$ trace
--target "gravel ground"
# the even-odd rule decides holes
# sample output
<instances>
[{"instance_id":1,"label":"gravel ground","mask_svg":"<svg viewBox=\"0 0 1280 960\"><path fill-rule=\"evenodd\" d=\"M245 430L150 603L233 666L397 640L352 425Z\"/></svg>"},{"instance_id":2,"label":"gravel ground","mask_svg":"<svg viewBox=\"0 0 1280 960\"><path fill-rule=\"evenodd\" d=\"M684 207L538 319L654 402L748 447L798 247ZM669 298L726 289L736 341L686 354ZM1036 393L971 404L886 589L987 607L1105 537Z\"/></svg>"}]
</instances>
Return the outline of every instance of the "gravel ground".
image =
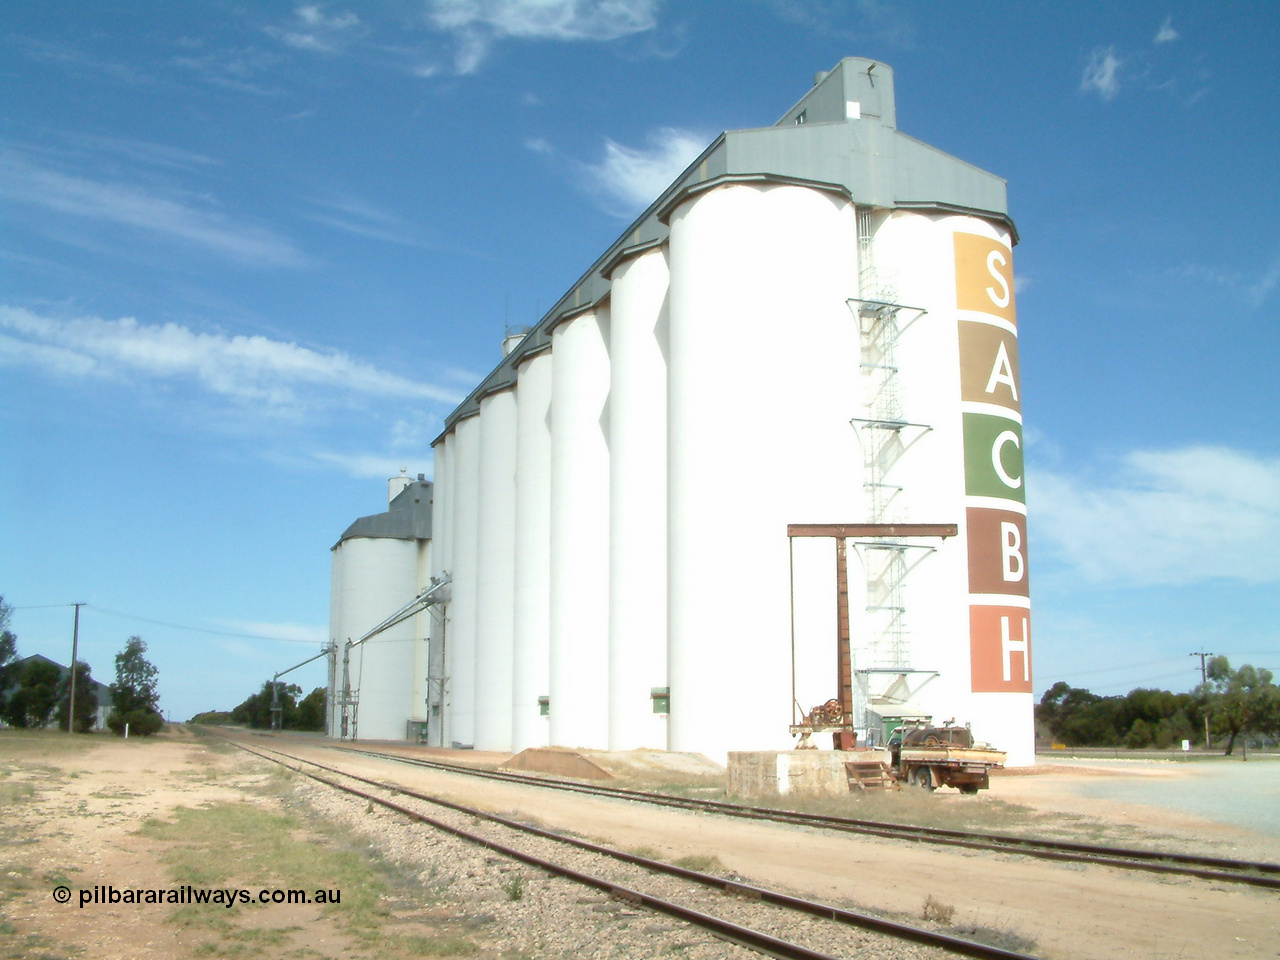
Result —
<instances>
[{"instance_id":1,"label":"gravel ground","mask_svg":"<svg viewBox=\"0 0 1280 960\"><path fill-rule=\"evenodd\" d=\"M1181 812L1280 838L1280 756L1255 757L1246 762L1237 756L1230 758L1206 759L1180 763L1156 760L1145 763L1173 766L1181 776L1156 782L1140 778L1097 780L1080 784L1077 789L1081 796L1116 802L1142 804ZM1106 766L1106 759L1086 759L1078 762L1083 766ZM1116 767L1139 765L1145 761L1120 760L1109 762ZM1063 764L1072 762L1054 758L1056 763Z\"/></svg>"},{"instance_id":2,"label":"gravel ground","mask_svg":"<svg viewBox=\"0 0 1280 960\"><path fill-rule=\"evenodd\" d=\"M735 960L760 956L689 926L511 860L467 842L407 821L404 817L300 777L295 784L295 795L319 815L351 828L375 844L386 858L414 872L426 893L443 908L459 911L489 942L527 957L620 958L679 956L699 960ZM950 954L785 911L706 890L583 851L568 851L551 841L514 834L506 828L396 796L395 801L454 825L596 876L832 954L880 960L933 960Z\"/></svg>"}]
</instances>

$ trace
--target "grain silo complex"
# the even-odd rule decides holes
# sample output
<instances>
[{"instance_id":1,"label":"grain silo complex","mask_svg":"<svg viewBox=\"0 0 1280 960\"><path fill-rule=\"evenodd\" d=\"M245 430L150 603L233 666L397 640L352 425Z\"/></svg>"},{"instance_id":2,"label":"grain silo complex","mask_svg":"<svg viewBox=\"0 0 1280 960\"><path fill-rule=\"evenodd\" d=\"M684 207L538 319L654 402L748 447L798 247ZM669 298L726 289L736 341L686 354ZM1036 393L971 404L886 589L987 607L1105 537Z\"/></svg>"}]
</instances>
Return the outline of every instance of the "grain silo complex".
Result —
<instances>
[{"instance_id":1,"label":"grain silo complex","mask_svg":"<svg viewBox=\"0 0 1280 960\"><path fill-rule=\"evenodd\" d=\"M852 57L839 63L772 127L725 132L612 244L450 416L436 441L429 549L411 538L344 537L335 560L334 639L355 640L429 590L409 620L363 644L358 736L405 736L409 720L422 720L427 743L506 752L537 746L694 751L722 761L729 751L790 749L803 732L851 727L861 742L878 742L903 718L953 719L1008 751L1011 765L1033 760L1032 686L1019 377L1011 249L1016 241L1003 180L897 131L892 69L882 63ZM399 573L369 575L359 552Z\"/></svg>"}]
</instances>

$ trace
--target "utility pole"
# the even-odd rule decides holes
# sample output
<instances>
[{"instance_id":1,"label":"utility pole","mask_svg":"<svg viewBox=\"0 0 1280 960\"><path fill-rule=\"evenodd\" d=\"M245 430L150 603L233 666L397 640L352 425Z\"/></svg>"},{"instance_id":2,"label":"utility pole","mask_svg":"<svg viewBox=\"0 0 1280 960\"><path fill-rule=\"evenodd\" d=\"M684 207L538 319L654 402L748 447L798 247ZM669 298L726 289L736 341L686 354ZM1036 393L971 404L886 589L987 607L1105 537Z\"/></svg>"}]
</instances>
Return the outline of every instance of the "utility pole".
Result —
<instances>
[{"instance_id":1,"label":"utility pole","mask_svg":"<svg viewBox=\"0 0 1280 960\"><path fill-rule=\"evenodd\" d=\"M80 602L72 604L75 609L73 632L73 644L70 673L68 724L68 733L74 732L75 695L76 689L76 667L78 652L78 627L80 608L84 603Z\"/></svg>"},{"instance_id":2,"label":"utility pole","mask_svg":"<svg viewBox=\"0 0 1280 960\"><path fill-rule=\"evenodd\" d=\"M1200 657L1200 667L1202 674L1202 685L1207 683L1207 677L1206 658L1214 656L1212 652L1194 652L1189 655L1195 657ZM1206 750L1210 747L1209 738L1209 719L1207 709L1204 717Z\"/></svg>"}]
</instances>

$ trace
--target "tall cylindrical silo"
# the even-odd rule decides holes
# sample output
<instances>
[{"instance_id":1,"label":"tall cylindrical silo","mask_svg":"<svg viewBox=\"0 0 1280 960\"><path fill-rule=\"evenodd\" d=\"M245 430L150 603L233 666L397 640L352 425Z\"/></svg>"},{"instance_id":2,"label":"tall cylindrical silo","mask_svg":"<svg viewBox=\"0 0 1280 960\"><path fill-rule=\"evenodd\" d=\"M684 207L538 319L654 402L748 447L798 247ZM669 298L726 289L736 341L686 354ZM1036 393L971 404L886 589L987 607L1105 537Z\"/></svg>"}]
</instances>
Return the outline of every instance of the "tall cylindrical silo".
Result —
<instances>
[{"instance_id":1,"label":"tall cylindrical silo","mask_svg":"<svg viewBox=\"0 0 1280 960\"><path fill-rule=\"evenodd\" d=\"M610 507L609 571L609 749L666 748L666 537L666 298L669 274L664 249L658 245L622 261L611 274L610 341L611 386L609 396Z\"/></svg>"},{"instance_id":2,"label":"tall cylindrical silo","mask_svg":"<svg viewBox=\"0 0 1280 960\"><path fill-rule=\"evenodd\" d=\"M514 620L515 477L517 458L517 395L514 386L485 396L481 402L478 475L477 598L475 656L475 748L485 750L510 750L512 739Z\"/></svg>"},{"instance_id":3,"label":"tall cylindrical silo","mask_svg":"<svg viewBox=\"0 0 1280 960\"><path fill-rule=\"evenodd\" d=\"M549 744L549 718L541 714L540 698L549 697L551 559L550 554L551 507L551 400L554 357L548 348L521 361L517 368L518 384L515 497L514 645L512 699L512 751Z\"/></svg>"},{"instance_id":4,"label":"tall cylindrical silo","mask_svg":"<svg viewBox=\"0 0 1280 960\"><path fill-rule=\"evenodd\" d=\"M328 661L328 694L326 698L326 729L328 737L341 738L341 712L338 708L338 698L341 692L341 682L340 665L342 654L342 646L347 638L341 634L341 597L343 564L339 563L336 552L331 554L331 582L329 628L329 638L331 645L331 652Z\"/></svg>"},{"instance_id":5,"label":"tall cylindrical silo","mask_svg":"<svg viewBox=\"0 0 1280 960\"><path fill-rule=\"evenodd\" d=\"M916 507L958 521L961 533L913 576L913 592L929 599L911 604L916 666L940 672L919 699L936 717L971 724L975 735L1007 751L1010 765L1034 763L1033 715L1020 402L1010 234L1007 227L979 217L916 211L895 211L877 236L877 256L894 274L900 300L924 307L928 312L902 340L897 360L911 403L906 418L926 421L934 428L901 467L896 480Z\"/></svg>"},{"instance_id":6,"label":"tall cylindrical silo","mask_svg":"<svg viewBox=\"0 0 1280 960\"><path fill-rule=\"evenodd\" d=\"M747 184L722 185L688 198L670 216L669 503L670 747L677 750L699 749L723 759L727 750L789 748L791 712L790 620L788 522L840 522L860 505L860 457L850 421L857 413L858 333L846 301L857 294L856 224L852 204L837 194L803 186ZM726 714L724 704L752 705Z\"/></svg>"},{"instance_id":7,"label":"tall cylindrical silo","mask_svg":"<svg viewBox=\"0 0 1280 960\"><path fill-rule=\"evenodd\" d=\"M347 640L355 641L416 596L418 544L413 540L385 538L354 538L341 542L333 551L333 563L341 568L337 623L333 626L339 639L338 684L343 685L342 647ZM355 731L360 739L404 739L412 708L414 689L414 624L412 618L386 630L351 650L349 661L350 686L359 697Z\"/></svg>"},{"instance_id":8,"label":"tall cylindrical silo","mask_svg":"<svg viewBox=\"0 0 1280 960\"><path fill-rule=\"evenodd\" d=\"M604 419L609 390L608 309L598 306L561 322L553 331L552 429L550 669L549 712L551 742L559 746L605 749L608 741L609 454Z\"/></svg>"},{"instance_id":9,"label":"tall cylindrical silo","mask_svg":"<svg viewBox=\"0 0 1280 960\"><path fill-rule=\"evenodd\" d=\"M428 677L428 742L433 746L444 746L449 742L447 729L451 696L446 684L446 648L451 637L450 626L452 583L442 589L443 602L431 617ZM455 431L450 430L434 444L434 498L432 518L432 542L431 555L433 576L442 577L452 572L452 532L453 528Z\"/></svg>"},{"instance_id":10,"label":"tall cylindrical silo","mask_svg":"<svg viewBox=\"0 0 1280 960\"><path fill-rule=\"evenodd\" d=\"M446 646L446 667L450 706L446 728L449 744L473 745L475 732L475 710L476 642L479 595L477 587L479 516L479 417L474 415L455 423L455 459L453 471L453 526L450 546L453 578L449 619L449 634Z\"/></svg>"},{"instance_id":11,"label":"tall cylindrical silo","mask_svg":"<svg viewBox=\"0 0 1280 960\"><path fill-rule=\"evenodd\" d=\"M428 721L428 732L430 725L429 703L430 699L430 649L434 620L431 611L427 609L416 614L413 619L414 650L413 669L413 692L410 707L410 719ZM433 571L432 544L430 539L416 540L417 550L417 576L415 593L419 594L429 587Z\"/></svg>"}]
</instances>

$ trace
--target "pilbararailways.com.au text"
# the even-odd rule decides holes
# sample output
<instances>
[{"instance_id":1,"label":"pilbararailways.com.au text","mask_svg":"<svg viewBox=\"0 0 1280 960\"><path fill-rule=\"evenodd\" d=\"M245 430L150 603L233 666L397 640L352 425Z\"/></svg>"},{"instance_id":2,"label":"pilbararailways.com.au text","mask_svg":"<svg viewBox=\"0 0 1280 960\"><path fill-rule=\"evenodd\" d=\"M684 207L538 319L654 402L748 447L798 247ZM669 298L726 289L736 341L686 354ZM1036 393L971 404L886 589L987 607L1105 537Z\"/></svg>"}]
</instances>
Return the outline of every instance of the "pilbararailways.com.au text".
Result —
<instances>
[{"instance_id":1,"label":"pilbararailways.com.au text","mask_svg":"<svg viewBox=\"0 0 1280 960\"><path fill-rule=\"evenodd\" d=\"M96 885L91 888L81 888L78 892L79 908L97 905L134 904L195 905L202 904L217 905L229 908L236 904L339 904L341 900L341 889L288 889L270 888L256 889L224 888L203 888L186 885L170 888L117 888L113 885ZM55 899L65 902L55 894Z\"/></svg>"}]
</instances>

